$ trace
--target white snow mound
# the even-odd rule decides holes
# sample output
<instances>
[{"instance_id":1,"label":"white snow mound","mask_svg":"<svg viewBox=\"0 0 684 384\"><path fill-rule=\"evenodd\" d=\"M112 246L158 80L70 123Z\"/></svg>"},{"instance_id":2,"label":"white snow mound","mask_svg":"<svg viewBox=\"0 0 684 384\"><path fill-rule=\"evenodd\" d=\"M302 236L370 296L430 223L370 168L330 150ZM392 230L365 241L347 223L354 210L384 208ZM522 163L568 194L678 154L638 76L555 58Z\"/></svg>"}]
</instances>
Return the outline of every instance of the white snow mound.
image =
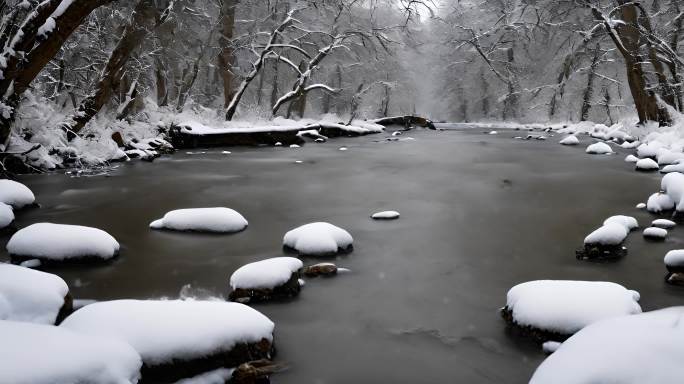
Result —
<instances>
[{"instance_id":1,"label":"white snow mound","mask_svg":"<svg viewBox=\"0 0 684 384\"><path fill-rule=\"evenodd\" d=\"M584 244L618 245L622 243L626 238L629 232L629 230L624 225L614 222L602 226L591 233L584 239Z\"/></svg>"},{"instance_id":2,"label":"white snow mound","mask_svg":"<svg viewBox=\"0 0 684 384\"><path fill-rule=\"evenodd\" d=\"M667 253L664 258L664 262L666 266L677 267L684 267L684 248L679 250L672 250Z\"/></svg>"},{"instance_id":3,"label":"white snow mound","mask_svg":"<svg viewBox=\"0 0 684 384\"><path fill-rule=\"evenodd\" d=\"M286 283L291 277L293 273L298 271L303 265L302 261L296 258L290 257L279 257L259 261L245 265L241 267L233 273L230 279L230 285L232 289L272 289Z\"/></svg>"},{"instance_id":4,"label":"white snow mound","mask_svg":"<svg viewBox=\"0 0 684 384\"><path fill-rule=\"evenodd\" d=\"M11 321L0 321L0 382L16 384L52 384L56 383L71 384L85 383L92 384L133 384L138 382L142 363L139 354L129 345L121 341L81 334L60 327Z\"/></svg>"},{"instance_id":5,"label":"white snow mound","mask_svg":"<svg viewBox=\"0 0 684 384\"><path fill-rule=\"evenodd\" d=\"M676 226L676 223L673 221L665 219L657 219L652 222L652 226L667 229L672 228Z\"/></svg>"},{"instance_id":6,"label":"white snow mound","mask_svg":"<svg viewBox=\"0 0 684 384\"><path fill-rule=\"evenodd\" d=\"M644 229L643 234L644 237L658 239L663 239L668 236L667 235L668 233L666 229L655 227L649 227Z\"/></svg>"},{"instance_id":7,"label":"white snow mound","mask_svg":"<svg viewBox=\"0 0 684 384\"><path fill-rule=\"evenodd\" d=\"M115 256L119 250L119 243L110 235L106 232L96 228L81 226L46 223L36 223L20 230L13 235L7 245L7 251L12 255L57 260L87 257L95 257L103 259L109 259Z\"/></svg>"},{"instance_id":8,"label":"white snow mound","mask_svg":"<svg viewBox=\"0 0 684 384\"><path fill-rule=\"evenodd\" d=\"M658 170L659 169L659 165L653 160L649 158L643 158L645 159L641 159L636 162L636 168L637 170L650 171Z\"/></svg>"},{"instance_id":9,"label":"white snow mound","mask_svg":"<svg viewBox=\"0 0 684 384\"><path fill-rule=\"evenodd\" d=\"M528 326L547 331L565 334L573 334L588 325L603 319L619 316L640 313L642 308L638 305L639 295L636 291L629 290L620 285L609 282L539 280L522 283L510 289L507 295L507 307L512 313L514 321L521 326Z\"/></svg>"},{"instance_id":10,"label":"white snow mound","mask_svg":"<svg viewBox=\"0 0 684 384\"><path fill-rule=\"evenodd\" d=\"M603 142L599 142L589 145L586 149L586 153L591 154L610 154L614 153L610 146L607 144Z\"/></svg>"},{"instance_id":11,"label":"white snow mound","mask_svg":"<svg viewBox=\"0 0 684 384\"><path fill-rule=\"evenodd\" d=\"M0 263L0 320L7 320L48 324L54 324L60 309L64 305L65 297L69 291L67 284L58 276L15 265Z\"/></svg>"},{"instance_id":12,"label":"white snow mound","mask_svg":"<svg viewBox=\"0 0 684 384\"><path fill-rule=\"evenodd\" d=\"M605 220L603 224L606 225L613 223L619 224L624 226L628 230L632 230L638 228L638 221L634 217L623 215L616 215L612 216Z\"/></svg>"},{"instance_id":13,"label":"white snow mound","mask_svg":"<svg viewBox=\"0 0 684 384\"><path fill-rule=\"evenodd\" d=\"M383 212L378 212L371 215L371 218L377 220L388 220L397 219L400 217L400 213L396 211L381 211Z\"/></svg>"},{"instance_id":14,"label":"white snow mound","mask_svg":"<svg viewBox=\"0 0 684 384\"><path fill-rule=\"evenodd\" d=\"M13 222L15 218L12 207L9 205L0 202L0 229L4 228L8 226Z\"/></svg>"},{"instance_id":15,"label":"white snow mound","mask_svg":"<svg viewBox=\"0 0 684 384\"><path fill-rule=\"evenodd\" d=\"M652 195L648 198L646 206L648 211L652 213L659 213L670 210L674 209L675 205L671 198L667 194L658 192Z\"/></svg>"},{"instance_id":16,"label":"white snow mound","mask_svg":"<svg viewBox=\"0 0 684 384\"><path fill-rule=\"evenodd\" d=\"M208 232L229 233L243 231L248 225L247 220L239 213L233 209L222 207L216 207L214 208L202 208L182 209L171 211L165 214L163 218L154 221L150 224L150 228L157 229L167 229L181 231L191 231Z\"/></svg>"},{"instance_id":17,"label":"white snow mound","mask_svg":"<svg viewBox=\"0 0 684 384\"><path fill-rule=\"evenodd\" d=\"M564 145L578 145L579 143L579 139L575 136L574 135L570 135L560 140L559 144Z\"/></svg>"},{"instance_id":18,"label":"white snow mound","mask_svg":"<svg viewBox=\"0 0 684 384\"><path fill-rule=\"evenodd\" d=\"M60 326L82 333L111 337L128 342L139 353L146 364L155 365L175 360L189 360L229 351L238 343L256 343L263 339L272 340L274 328L274 323L261 313L243 304L218 301L194 301L168 300L164 301L144 300L118 300L91 304L71 314Z\"/></svg>"},{"instance_id":19,"label":"white snow mound","mask_svg":"<svg viewBox=\"0 0 684 384\"><path fill-rule=\"evenodd\" d=\"M286 233L283 240L284 245L297 251L303 255L328 255L337 253L340 250L348 249L353 244L353 238L346 230L325 222L315 222L298 227Z\"/></svg>"},{"instance_id":20,"label":"white snow mound","mask_svg":"<svg viewBox=\"0 0 684 384\"><path fill-rule=\"evenodd\" d=\"M25 185L15 181L4 179L0 179L0 202L11 206L16 209L22 208L35 202L35 197L32 191L27 187Z\"/></svg>"},{"instance_id":21,"label":"white snow mound","mask_svg":"<svg viewBox=\"0 0 684 384\"><path fill-rule=\"evenodd\" d=\"M642 384L656 384L681 382L682 374L681 360L684 355L684 344L678 341L684 339L684 307L675 307L636 315L613 318L590 325L566 341L538 367L529 384L580 384L597 383Z\"/></svg>"},{"instance_id":22,"label":"white snow mound","mask_svg":"<svg viewBox=\"0 0 684 384\"><path fill-rule=\"evenodd\" d=\"M640 160L639 158L635 156L630 154L631 155L625 156L627 157L623 160L626 162L631 163L636 163Z\"/></svg>"}]
</instances>

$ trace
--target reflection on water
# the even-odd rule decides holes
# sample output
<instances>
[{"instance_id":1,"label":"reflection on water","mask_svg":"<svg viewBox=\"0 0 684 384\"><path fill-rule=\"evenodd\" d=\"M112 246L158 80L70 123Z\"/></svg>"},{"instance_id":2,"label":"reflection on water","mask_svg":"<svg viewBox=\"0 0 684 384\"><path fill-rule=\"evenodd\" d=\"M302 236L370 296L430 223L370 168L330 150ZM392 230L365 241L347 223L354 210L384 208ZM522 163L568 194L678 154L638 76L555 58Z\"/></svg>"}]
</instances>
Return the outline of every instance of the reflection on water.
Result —
<instances>
[{"instance_id":1,"label":"reflection on water","mask_svg":"<svg viewBox=\"0 0 684 384\"><path fill-rule=\"evenodd\" d=\"M617 156L587 156L582 149L559 146L554 138L544 142L512 140L516 132L501 130L495 137L472 131L410 132L414 140L386 142L383 136L334 140L301 148L236 148L228 156L215 151L203 154L180 152L151 163L135 162L117 167L105 177L71 178L59 174L24 177L43 207L18 214L21 227L39 221L95 226L111 233L123 244L120 258L103 266L50 268L69 283L75 298L98 299L197 296L227 296L229 275L244 263L282 255L282 236L286 231L307 222L324 220L347 229L355 238L355 252L336 258L335 263L352 271L331 279L309 279L300 296L292 301L256 306L276 322L278 359L291 367L274 378L277 383L359 383L364 382L423 383L524 383L544 357L539 347L507 334L498 312L509 288L522 281L547 278L614 281L641 292L643 309L684 304L684 291L665 285L662 258L667 250L681 246L684 230L675 228L665 243L645 243L638 232L629 236L629 256L615 264L578 263L573 254L585 236L611 214L634 214L644 226L652 217L632 207L658 188L659 176L636 173ZM149 231L148 223L175 208L226 206L239 211L251 222L246 232L225 236ZM372 221L369 214L390 209L402 213L398 221ZM3 251L7 238L0 238Z\"/></svg>"}]
</instances>

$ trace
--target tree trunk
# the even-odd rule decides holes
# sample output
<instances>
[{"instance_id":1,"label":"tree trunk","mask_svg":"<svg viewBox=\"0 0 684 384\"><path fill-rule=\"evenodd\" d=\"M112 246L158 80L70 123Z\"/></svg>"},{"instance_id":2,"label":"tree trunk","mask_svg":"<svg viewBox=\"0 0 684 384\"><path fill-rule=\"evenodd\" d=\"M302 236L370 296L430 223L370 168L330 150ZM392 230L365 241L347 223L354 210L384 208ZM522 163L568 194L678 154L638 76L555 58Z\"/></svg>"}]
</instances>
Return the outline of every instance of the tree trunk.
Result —
<instances>
[{"instance_id":1,"label":"tree trunk","mask_svg":"<svg viewBox=\"0 0 684 384\"><path fill-rule=\"evenodd\" d=\"M219 43L220 51L218 57L218 65L223 84L224 104L224 108L228 109L235 94L234 83L234 77L233 69L235 62L235 55L232 41L233 37L235 21L235 12L239 0L223 0L221 6L220 14L221 20L221 35L219 39Z\"/></svg>"},{"instance_id":2,"label":"tree trunk","mask_svg":"<svg viewBox=\"0 0 684 384\"><path fill-rule=\"evenodd\" d=\"M155 73L156 85L157 105L161 107L168 105L168 93L169 93L167 85L167 75L165 67L160 58L155 59Z\"/></svg>"},{"instance_id":3,"label":"tree trunk","mask_svg":"<svg viewBox=\"0 0 684 384\"><path fill-rule=\"evenodd\" d=\"M110 100L113 90L118 89L125 65L135 49L139 47L151 29L158 20L160 15L156 0L140 0L137 4L130 20L101 73L92 93L82 100L77 111L62 124L61 128L67 132L67 138L70 140L76 137L79 132L102 108Z\"/></svg>"},{"instance_id":4,"label":"tree trunk","mask_svg":"<svg viewBox=\"0 0 684 384\"><path fill-rule=\"evenodd\" d=\"M585 91L583 95L583 101L581 109L580 121L587 121L589 118L589 112L591 108L591 103L593 95L593 91L594 83L595 78L600 56L600 47L598 43L595 48L594 54L587 78L587 85Z\"/></svg>"}]
</instances>

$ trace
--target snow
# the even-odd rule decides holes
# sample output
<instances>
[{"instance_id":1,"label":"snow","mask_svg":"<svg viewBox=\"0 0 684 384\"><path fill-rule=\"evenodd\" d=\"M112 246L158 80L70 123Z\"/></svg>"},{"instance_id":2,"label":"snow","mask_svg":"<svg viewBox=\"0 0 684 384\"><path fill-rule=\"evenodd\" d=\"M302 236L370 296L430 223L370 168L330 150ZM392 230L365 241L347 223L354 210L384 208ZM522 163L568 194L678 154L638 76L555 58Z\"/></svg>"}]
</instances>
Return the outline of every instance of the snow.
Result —
<instances>
[{"instance_id":1,"label":"snow","mask_svg":"<svg viewBox=\"0 0 684 384\"><path fill-rule=\"evenodd\" d=\"M667 194L658 192L650 196L647 202L647 210L652 213L660 213L664 211L668 211L674 209L675 205L671 198Z\"/></svg>"},{"instance_id":2,"label":"snow","mask_svg":"<svg viewBox=\"0 0 684 384\"><path fill-rule=\"evenodd\" d=\"M218 301L169 300L165 301L145 300L117 300L90 304L70 315L60 326L80 333L111 337L128 342L142 357L145 364L154 365L171 362L173 360L189 360L229 351L238 343L255 343L264 339L272 341L274 329L274 323L261 313L243 304Z\"/></svg>"},{"instance_id":3,"label":"snow","mask_svg":"<svg viewBox=\"0 0 684 384\"><path fill-rule=\"evenodd\" d=\"M302 261L296 258L288 257L279 257L259 261L245 265L241 267L233 273L230 279L230 285L232 289L271 289L283 285L291 278L292 274L296 272L303 267Z\"/></svg>"},{"instance_id":4,"label":"snow","mask_svg":"<svg viewBox=\"0 0 684 384\"><path fill-rule=\"evenodd\" d=\"M492 135L497 135L498 133L498 132L494 130L492 131L491 131L487 134Z\"/></svg>"},{"instance_id":5,"label":"snow","mask_svg":"<svg viewBox=\"0 0 684 384\"><path fill-rule=\"evenodd\" d=\"M174 384L223 384L228 383L233 374L234 370L233 368L220 368L218 369L203 373L194 377L180 380Z\"/></svg>"},{"instance_id":6,"label":"snow","mask_svg":"<svg viewBox=\"0 0 684 384\"><path fill-rule=\"evenodd\" d=\"M298 227L286 233L283 240L284 245L297 251L303 255L327 255L337 253L340 249L344 250L351 246L353 242L352 236L345 230L331 224L324 222L315 222Z\"/></svg>"},{"instance_id":7,"label":"snow","mask_svg":"<svg viewBox=\"0 0 684 384\"><path fill-rule=\"evenodd\" d=\"M645 229L644 228L643 235L644 237L658 239L664 239L667 235L668 233L666 229L655 227L649 227Z\"/></svg>"},{"instance_id":8,"label":"snow","mask_svg":"<svg viewBox=\"0 0 684 384\"><path fill-rule=\"evenodd\" d=\"M121 341L81 334L61 327L10 321L0 321L0 382L16 384L52 384L56 383L73 384L79 383L98 384L130 384L137 383L141 366L141 359L138 353L129 345Z\"/></svg>"},{"instance_id":9,"label":"snow","mask_svg":"<svg viewBox=\"0 0 684 384\"><path fill-rule=\"evenodd\" d=\"M396 211L381 211L383 212L378 212L371 215L371 218L377 220L388 220L397 219L400 217L400 213Z\"/></svg>"},{"instance_id":10,"label":"snow","mask_svg":"<svg viewBox=\"0 0 684 384\"><path fill-rule=\"evenodd\" d=\"M635 207L638 209L643 209L647 207L646 203L638 203Z\"/></svg>"},{"instance_id":11,"label":"snow","mask_svg":"<svg viewBox=\"0 0 684 384\"><path fill-rule=\"evenodd\" d=\"M629 290L618 284L607 282L579 281L547 280L540 280L520 284L510 289L507 295L507 307L512 313L513 319L519 326L528 326L547 331L565 334L573 334L588 325L601 320L612 317L640 313L642 308L638 305L639 295L636 291Z\"/></svg>"},{"instance_id":12,"label":"snow","mask_svg":"<svg viewBox=\"0 0 684 384\"><path fill-rule=\"evenodd\" d=\"M598 142L590 145L586 148L586 153L591 154L610 154L614 153L610 146L607 144L602 142Z\"/></svg>"},{"instance_id":13,"label":"snow","mask_svg":"<svg viewBox=\"0 0 684 384\"><path fill-rule=\"evenodd\" d=\"M35 199L33 192L23 184L12 180L0 179L0 202L11 206L16 209L22 208L26 206L34 203Z\"/></svg>"},{"instance_id":14,"label":"snow","mask_svg":"<svg viewBox=\"0 0 684 384\"><path fill-rule=\"evenodd\" d=\"M650 171L658 170L659 166L657 162L649 158L643 158L645 159L641 159L636 162L636 168L637 170Z\"/></svg>"},{"instance_id":15,"label":"snow","mask_svg":"<svg viewBox=\"0 0 684 384\"><path fill-rule=\"evenodd\" d=\"M684 153L677 151L672 151L665 149L660 149L657 154L657 160L659 165L666 165L675 164L681 162L681 160L684 160Z\"/></svg>"},{"instance_id":16,"label":"snow","mask_svg":"<svg viewBox=\"0 0 684 384\"><path fill-rule=\"evenodd\" d=\"M569 135L561 140L559 143L562 145L577 145L579 144L579 140L576 136L572 135Z\"/></svg>"},{"instance_id":17,"label":"snow","mask_svg":"<svg viewBox=\"0 0 684 384\"><path fill-rule=\"evenodd\" d=\"M15 265L0 263L0 320L8 320L48 324L54 324L61 308L64 304L64 300L69 291L67 284L58 276Z\"/></svg>"},{"instance_id":18,"label":"snow","mask_svg":"<svg viewBox=\"0 0 684 384\"><path fill-rule=\"evenodd\" d=\"M13 222L15 218L12 207L9 205L0 202L0 229L4 228L8 226Z\"/></svg>"},{"instance_id":19,"label":"snow","mask_svg":"<svg viewBox=\"0 0 684 384\"><path fill-rule=\"evenodd\" d=\"M115 256L119 250L119 243L108 233L99 229L84 226L44 223L37 223L22 229L13 235L7 244L7 251L12 255L57 260L86 257L97 257L103 259L109 259Z\"/></svg>"},{"instance_id":20,"label":"snow","mask_svg":"<svg viewBox=\"0 0 684 384\"><path fill-rule=\"evenodd\" d=\"M677 267L684 267L684 249L678 250L672 250L667 253L664 258L664 262L666 266Z\"/></svg>"},{"instance_id":21,"label":"snow","mask_svg":"<svg viewBox=\"0 0 684 384\"><path fill-rule=\"evenodd\" d=\"M676 226L676 223L670 220L664 219L657 219L652 222L652 226L654 227L665 228L665 229L672 228Z\"/></svg>"},{"instance_id":22,"label":"snow","mask_svg":"<svg viewBox=\"0 0 684 384\"><path fill-rule=\"evenodd\" d=\"M637 147L637 157L644 158L648 157L652 158L656 158L659 150L662 148L662 144L658 142L651 143L644 143Z\"/></svg>"},{"instance_id":23,"label":"snow","mask_svg":"<svg viewBox=\"0 0 684 384\"><path fill-rule=\"evenodd\" d=\"M627 155L624 161L630 163L636 163L640 161L640 159L633 155Z\"/></svg>"},{"instance_id":24,"label":"snow","mask_svg":"<svg viewBox=\"0 0 684 384\"><path fill-rule=\"evenodd\" d=\"M677 164L673 164L664 166L661 170L662 173L668 173L675 172L684 173L684 163L679 163Z\"/></svg>"},{"instance_id":25,"label":"snow","mask_svg":"<svg viewBox=\"0 0 684 384\"><path fill-rule=\"evenodd\" d=\"M681 320L684 315L684 307L674 307L631 316L625 316L602 321L588 326L562 344L560 348L539 366L531 379L530 384L576 384L599 383L640 384L656 384L681 382L682 369L681 362L684 355L684 344L678 341L684 339L684 324Z\"/></svg>"},{"instance_id":26,"label":"snow","mask_svg":"<svg viewBox=\"0 0 684 384\"><path fill-rule=\"evenodd\" d=\"M209 232L230 233L244 230L248 225L247 220L239 213L233 209L222 207L216 207L214 208L202 208L182 209L171 211L165 214L163 218L154 221L150 224L150 228L157 229L167 229L181 231L196 231Z\"/></svg>"},{"instance_id":27,"label":"snow","mask_svg":"<svg viewBox=\"0 0 684 384\"><path fill-rule=\"evenodd\" d=\"M616 215L612 216L605 220L603 224L606 225L613 223L619 224L625 227L628 231L635 229L639 226L637 221L634 217L622 215Z\"/></svg>"},{"instance_id":28,"label":"snow","mask_svg":"<svg viewBox=\"0 0 684 384\"><path fill-rule=\"evenodd\" d=\"M555 352L562 344L562 343L554 341L547 341L542 344L542 348L545 353L550 354Z\"/></svg>"},{"instance_id":29,"label":"snow","mask_svg":"<svg viewBox=\"0 0 684 384\"><path fill-rule=\"evenodd\" d=\"M616 223L610 223L602 226L591 233L584 239L584 244L620 245L625 240L629 232L629 230L623 225Z\"/></svg>"}]
</instances>

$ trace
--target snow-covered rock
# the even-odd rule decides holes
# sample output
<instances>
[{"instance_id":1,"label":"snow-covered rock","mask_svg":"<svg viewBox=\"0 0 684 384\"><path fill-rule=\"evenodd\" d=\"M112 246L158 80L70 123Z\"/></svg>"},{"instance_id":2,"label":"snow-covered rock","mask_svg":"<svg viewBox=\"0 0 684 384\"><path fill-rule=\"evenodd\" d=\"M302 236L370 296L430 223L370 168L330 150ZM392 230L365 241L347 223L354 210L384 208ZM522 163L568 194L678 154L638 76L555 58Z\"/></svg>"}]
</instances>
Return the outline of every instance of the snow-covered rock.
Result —
<instances>
[{"instance_id":1,"label":"snow-covered rock","mask_svg":"<svg viewBox=\"0 0 684 384\"><path fill-rule=\"evenodd\" d=\"M674 205L675 210L679 211L684 209L684 205L682 201L684 197L684 174L676 172L672 172L674 173L669 173L664 176L661 181L661 190L669 196Z\"/></svg>"},{"instance_id":2,"label":"snow-covered rock","mask_svg":"<svg viewBox=\"0 0 684 384\"><path fill-rule=\"evenodd\" d=\"M55 324L58 320L59 315L65 315L72 305L67 284L58 276L15 265L0 263L0 320L7 320L48 324Z\"/></svg>"},{"instance_id":3,"label":"snow-covered rock","mask_svg":"<svg viewBox=\"0 0 684 384\"><path fill-rule=\"evenodd\" d=\"M12 207L9 205L0 202L0 229L2 229L8 226L13 222L15 218Z\"/></svg>"},{"instance_id":4,"label":"snow-covered rock","mask_svg":"<svg viewBox=\"0 0 684 384\"><path fill-rule=\"evenodd\" d=\"M666 229L655 227L647 227L649 228L645 228L643 232L643 236L646 238L652 239L661 240L666 238L668 233Z\"/></svg>"},{"instance_id":5,"label":"snow-covered rock","mask_svg":"<svg viewBox=\"0 0 684 384\"><path fill-rule=\"evenodd\" d=\"M584 244L618 245L621 244L626 238L629 232L625 226L617 223L611 223L602 226L591 233L584 239Z\"/></svg>"},{"instance_id":6,"label":"snow-covered rock","mask_svg":"<svg viewBox=\"0 0 684 384\"><path fill-rule=\"evenodd\" d=\"M43 259L57 261L63 261L69 259L94 258L109 259L115 256L119 250L119 243L110 235L106 232L92 227L46 223L37 223L22 229L13 235L7 244L7 252L14 257Z\"/></svg>"},{"instance_id":7,"label":"snow-covered rock","mask_svg":"<svg viewBox=\"0 0 684 384\"><path fill-rule=\"evenodd\" d=\"M22 208L35 202L35 196L31 190L23 184L12 180L0 179L0 203L4 203L11 206L16 209Z\"/></svg>"},{"instance_id":8,"label":"snow-covered rock","mask_svg":"<svg viewBox=\"0 0 684 384\"><path fill-rule=\"evenodd\" d=\"M154 366L165 367L161 364L172 363L177 366L184 364L192 367L193 360L224 356L217 367L202 367L206 370L225 366L236 366L245 361L269 357L272 347L274 323L261 313L243 304L219 301L165 300L161 301L147 300L118 300L90 304L68 316L59 327L85 334L103 336L124 341L130 344L142 357L144 364L152 370ZM241 352L235 349L239 345L247 345L252 353ZM162 376L165 372L154 372Z\"/></svg>"},{"instance_id":9,"label":"snow-covered rock","mask_svg":"<svg viewBox=\"0 0 684 384\"><path fill-rule=\"evenodd\" d=\"M638 147L640 144L640 142L636 141L631 142L627 141L626 141L619 145L623 148L626 149L632 149Z\"/></svg>"},{"instance_id":10,"label":"snow-covered rock","mask_svg":"<svg viewBox=\"0 0 684 384\"><path fill-rule=\"evenodd\" d=\"M230 286L232 290L229 298L234 301L250 301L254 300L263 301L275 298L291 297L297 295L301 289L298 283L299 275L299 271L303 266L302 261L296 258L288 257L277 257L256 262L244 265L234 272L230 279Z\"/></svg>"},{"instance_id":11,"label":"snow-covered rock","mask_svg":"<svg viewBox=\"0 0 684 384\"><path fill-rule=\"evenodd\" d=\"M0 320L0 382L16 384L75 384L79 383L98 384L133 384L138 382L142 363L139 354L129 345L122 341L91 335L85 335L60 327L29 323Z\"/></svg>"},{"instance_id":12,"label":"snow-covered rock","mask_svg":"<svg viewBox=\"0 0 684 384\"><path fill-rule=\"evenodd\" d=\"M667 229L672 228L676 226L676 223L673 221L665 219L657 219L652 222L652 226Z\"/></svg>"},{"instance_id":13,"label":"snow-covered rock","mask_svg":"<svg viewBox=\"0 0 684 384\"><path fill-rule=\"evenodd\" d=\"M684 173L684 163L680 163L676 164L673 164L664 166L661 170L660 172L663 173L668 173L675 172Z\"/></svg>"},{"instance_id":14,"label":"snow-covered rock","mask_svg":"<svg viewBox=\"0 0 684 384\"><path fill-rule=\"evenodd\" d=\"M684 307L674 307L646 313L609 319L588 326L566 341L539 366L531 379L529 384L584 384L593 383L650 384L677 383L681 381L682 373L681 361L684 354L684 344L678 341L684 339Z\"/></svg>"},{"instance_id":15,"label":"snow-covered rock","mask_svg":"<svg viewBox=\"0 0 684 384\"><path fill-rule=\"evenodd\" d=\"M494 130L487 133L490 135L497 135L498 133L498 132Z\"/></svg>"},{"instance_id":16,"label":"snow-covered rock","mask_svg":"<svg viewBox=\"0 0 684 384\"><path fill-rule=\"evenodd\" d=\"M667 253L664 258L664 262L669 272L673 272L680 273L684 272L684 249L680 249L678 250L672 250Z\"/></svg>"},{"instance_id":17,"label":"snow-covered rock","mask_svg":"<svg viewBox=\"0 0 684 384\"><path fill-rule=\"evenodd\" d=\"M307 266L302 269L302 273L307 277L330 276L336 275L340 271L344 268L338 268L335 264L331 263L319 263L309 266Z\"/></svg>"},{"instance_id":18,"label":"snow-covered rock","mask_svg":"<svg viewBox=\"0 0 684 384\"><path fill-rule=\"evenodd\" d=\"M292 144L288 147L293 148L300 148L301 146L297 144Z\"/></svg>"},{"instance_id":19,"label":"snow-covered rock","mask_svg":"<svg viewBox=\"0 0 684 384\"><path fill-rule=\"evenodd\" d=\"M603 142L599 142L589 145L586 149L586 153L591 154L610 154L614 153L611 147L607 144Z\"/></svg>"},{"instance_id":20,"label":"snow-covered rock","mask_svg":"<svg viewBox=\"0 0 684 384\"><path fill-rule=\"evenodd\" d=\"M400 217L400 213L396 211L381 211L383 212L378 212L371 215L371 218L377 220L390 220L397 219Z\"/></svg>"},{"instance_id":21,"label":"snow-covered rock","mask_svg":"<svg viewBox=\"0 0 684 384\"><path fill-rule=\"evenodd\" d=\"M647 204L645 203L638 203L635 207L638 209L643 209L647 207Z\"/></svg>"},{"instance_id":22,"label":"snow-covered rock","mask_svg":"<svg viewBox=\"0 0 684 384\"><path fill-rule=\"evenodd\" d=\"M559 144L564 145L569 145L569 146L573 145L577 145L579 144L579 140L576 136L572 135L570 135L560 140Z\"/></svg>"},{"instance_id":23,"label":"snow-covered rock","mask_svg":"<svg viewBox=\"0 0 684 384\"><path fill-rule=\"evenodd\" d=\"M623 215L616 215L612 216L605 220L603 224L606 225L613 223L619 224L625 227L629 231L633 230L639 227L638 221L634 217Z\"/></svg>"},{"instance_id":24,"label":"snow-covered rock","mask_svg":"<svg viewBox=\"0 0 684 384\"><path fill-rule=\"evenodd\" d=\"M527 327L551 334L570 335L591 324L604 319L619 316L640 313L642 308L638 305L639 295L636 291L629 290L618 284L608 282L539 280L522 283L510 289L507 295L507 302L504 310L510 317L510 321L519 327Z\"/></svg>"},{"instance_id":25,"label":"snow-covered rock","mask_svg":"<svg viewBox=\"0 0 684 384\"><path fill-rule=\"evenodd\" d=\"M658 152L662 147L662 144L658 142L653 142L649 143L640 144L637 148L637 157L644 158L648 157L653 158L657 158Z\"/></svg>"},{"instance_id":26,"label":"snow-covered rock","mask_svg":"<svg viewBox=\"0 0 684 384\"><path fill-rule=\"evenodd\" d=\"M353 238L346 230L325 222L316 222L301 226L290 231L285 234L283 241L284 247L297 251L300 255L322 256L333 255L341 251L347 251L351 249L353 242Z\"/></svg>"},{"instance_id":27,"label":"snow-covered rock","mask_svg":"<svg viewBox=\"0 0 684 384\"><path fill-rule=\"evenodd\" d=\"M623 160L626 162L631 163L636 163L640 160L639 158L635 156L630 154L631 155L625 156L627 157Z\"/></svg>"},{"instance_id":28,"label":"snow-covered rock","mask_svg":"<svg viewBox=\"0 0 684 384\"><path fill-rule=\"evenodd\" d=\"M555 352L562 344L562 343L554 341L547 341L542 344L542 348L545 354L551 354Z\"/></svg>"},{"instance_id":29,"label":"snow-covered rock","mask_svg":"<svg viewBox=\"0 0 684 384\"><path fill-rule=\"evenodd\" d=\"M239 213L233 209L222 207L216 207L214 208L202 208L182 209L171 211L165 214L163 218L154 221L150 224L150 228L157 229L165 229L181 231L215 232L224 233L238 232L244 230L248 225L247 220Z\"/></svg>"},{"instance_id":30,"label":"snow-covered rock","mask_svg":"<svg viewBox=\"0 0 684 384\"><path fill-rule=\"evenodd\" d=\"M229 383L235 369L233 368L220 368L207 372L205 372L193 377L180 380L173 384L224 384Z\"/></svg>"},{"instance_id":31,"label":"snow-covered rock","mask_svg":"<svg viewBox=\"0 0 684 384\"><path fill-rule=\"evenodd\" d=\"M643 158L645 159L641 159L636 162L636 170L645 171L656 171L660 168L659 167L658 163L652 159L648 158Z\"/></svg>"},{"instance_id":32,"label":"snow-covered rock","mask_svg":"<svg viewBox=\"0 0 684 384\"><path fill-rule=\"evenodd\" d=\"M659 165L669 165L679 163L684 157L684 153L676 151L662 150L657 153L657 161Z\"/></svg>"},{"instance_id":33,"label":"snow-covered rock","mask_svg":"<svg viewBox=\"0 0 684 384\"><path fill-rule=\"evenodd\" d=\"M669 211L674 209L675 205L671 198L667 194L658 192L650 196L647 202L647 210L652 213L660 213L665 211Z\"/></svg>"}]
</instances>

